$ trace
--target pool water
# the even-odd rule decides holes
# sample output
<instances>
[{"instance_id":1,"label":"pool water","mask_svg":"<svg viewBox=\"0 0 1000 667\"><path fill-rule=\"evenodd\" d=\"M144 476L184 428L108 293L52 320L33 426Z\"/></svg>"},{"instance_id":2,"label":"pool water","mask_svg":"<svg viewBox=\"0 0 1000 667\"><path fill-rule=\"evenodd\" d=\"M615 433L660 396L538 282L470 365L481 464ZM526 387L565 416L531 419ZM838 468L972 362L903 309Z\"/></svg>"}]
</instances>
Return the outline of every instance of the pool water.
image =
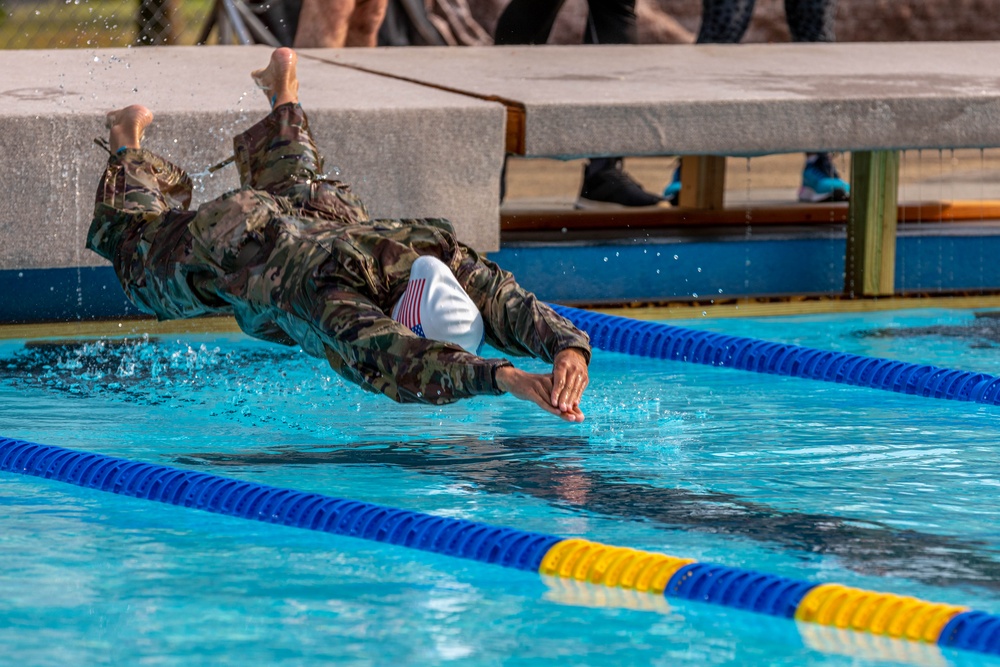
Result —
<instances>
[{"instance_id":1,"label":"pool water","mask_svg":"<svg viewBox=\"0 0 1000 667\"><path fill-rule=\"evenodd\" d=\"M0 341L0 435L399 507L651 551L815 581L832 582L1000 612L1000 526L995 520L1000 482L1000 408L596 351L581 425L567 425L510 397L472 400L444 407L401 406L344 383L318 359L234 334L89 341ZM105 664L486 665L723 665L1000 664L982 655L872 637L686 601L542 580L537 575L403 548L235 519L9 474L0 474L0 591L0 634L6 661L28 665ZM671 322L703 329L1000 375L1000 319L969 311L925 310L874 314ZM517 361L540 371L543 363Z\"/></svg>"}]
</instances>

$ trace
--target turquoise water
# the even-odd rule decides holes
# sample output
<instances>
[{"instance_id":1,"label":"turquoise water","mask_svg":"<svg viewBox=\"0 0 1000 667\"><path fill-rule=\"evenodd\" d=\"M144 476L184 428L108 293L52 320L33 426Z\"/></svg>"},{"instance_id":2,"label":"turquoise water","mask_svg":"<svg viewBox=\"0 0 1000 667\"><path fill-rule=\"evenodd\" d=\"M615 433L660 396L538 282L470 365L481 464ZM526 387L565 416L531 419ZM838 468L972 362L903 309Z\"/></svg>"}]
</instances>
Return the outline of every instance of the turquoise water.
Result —
<instances>
[{"instance_id":1,"label":"turquoise water","mask_svg":"<svg viewBox=\"0 0 1000 667\"><path fill-rule=\"evenodd\" d=\"M509 397L468 401L447 407L399 406L343 383L322 363L300 353L234 335L44 344L0 340L0 435L209 472L270 484L731 565L814 581L835 582L1000 612L1000 530L995 519L1000 478L1000 408L897 395L886 392L596 352L583 425L568 425ZM0 591L0 636L8 662L28 665L143 664L534 665L553 661L575 665L751 665L1000 664L982 656L834 631L707 605L542 581L536 575L390 546L233 519L0 473ZM933 310L868 315L697 321L676 324L838 350L1000 374L1000 321L963 311Z\"/></svg>"}]
</instances>

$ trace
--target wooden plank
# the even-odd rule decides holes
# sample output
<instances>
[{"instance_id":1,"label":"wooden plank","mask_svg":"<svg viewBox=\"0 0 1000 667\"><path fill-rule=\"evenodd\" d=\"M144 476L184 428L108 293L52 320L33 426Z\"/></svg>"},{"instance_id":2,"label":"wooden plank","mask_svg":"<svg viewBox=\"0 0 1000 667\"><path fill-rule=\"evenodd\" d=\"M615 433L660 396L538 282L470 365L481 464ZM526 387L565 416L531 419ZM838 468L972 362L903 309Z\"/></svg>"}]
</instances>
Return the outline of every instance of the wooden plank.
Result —
<instances>
[{"instance_id":1,"label":"wooden plank","mask_svg":"<svg viewBox=\"0 0 1000 667\"><path fill-rule=\"evenodd\" d=\"M745 226L750 218L754 225L813 224L845 224L848 219L848 205L844 203L801 204L792 202L778 205L759 204L744 208L729 208L721 210L703 210L674 208L598 210L578 211L568 207L543 209L519 206L508 202L501 211L501 231L557 231L563 229L581 230L680 227L706 225L727 226ZM897 207L897 218L900 223L982 222L1000 220L1000 201L985 200L957 202L948 201L903 203Z\"/></svg>"},{"instance_id":2,"label":"wooden plank","mask_svg":"<svg viewBox=\"0 0 1000 667\"><path fill-rule=\"evenodd\" d=\"M995 220L1000 220L1000 201L992 200L970 200L962 201L916 202L898 204L898 222L905 223L938 222L969 222Z\"/></svg>"},{"instance_id":3,"label":"wooden plank","mask_svg":"<svg viewBox=\"0 0 1000 667\"><path fill-rule=\"evenodd\" d=\"M691 208L699 210L722 210L724 206L725 174L725 157L712 155L690 155L681 158L681 188L678 201L680 208Z\"/></svg>"},{"instance_id":4,"label":"wooden plank","mask_svg":"<svg viewBox=\"0 0 1000 667\"><path fill-rule=\"evenodd\" d=\"M210 316L200 318L164 321L144 317L106 320L34 323L28 324L0 325L0 339L81 338L131 336L169 334L212 333L226 334L240 331L234 319L228 316Z\"/></svg>"},{"instance_id":5,"label":"wooden plank","mask_svg":"<svg viewBox=\"0 0 1000 667\"><path fill-rule=\"evenodd\" d=\"M891 295L894 290L894 279L898 206L899 152L891 151L862 151L853 153L851 163L851 200L849 206L845 271L845 293L850 297Z\"/></svg>"},{"instance_id":6,"label":"wooden plank","mask_svg":"<svg viewBox=\"0 0 1000 667\"><path fill-rule=\"evenodd\" d=\"M496 101L504 104L506 109L505 150L506 154L519 155L524 155L526 147L526 117L523 105L503 100L495 99L489 101Z\"/></svg>"}]
</instances>

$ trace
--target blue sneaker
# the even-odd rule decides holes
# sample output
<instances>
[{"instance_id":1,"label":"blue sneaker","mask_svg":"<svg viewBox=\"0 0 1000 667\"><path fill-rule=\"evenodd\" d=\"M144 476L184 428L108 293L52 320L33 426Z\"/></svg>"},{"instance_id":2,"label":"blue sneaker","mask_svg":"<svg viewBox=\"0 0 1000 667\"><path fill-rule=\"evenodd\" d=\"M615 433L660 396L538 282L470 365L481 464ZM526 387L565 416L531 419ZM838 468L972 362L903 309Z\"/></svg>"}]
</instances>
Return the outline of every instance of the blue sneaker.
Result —
<instances>
[{"instance_id":1,"label":"blue sneaker","mask_svg":"<svg viewBox=\"0 0 1000 667\"><path fill-rule=\"evenodd\" d=\"M663 198L673 206L677 206L679 202L679 194L681 190L680 165L674 171L671 182L667 185L663 192Z\"/></svg>"},{"instance_id":2,"label":"blue sneaker","mask_svg":"<svg viewBox=\"0 0 1000 667\"><path fill-rule=\"evenodd\" d=\"M832 163L829 153L809 154L803 173L802 185L798 193L798 200L802 202L837 202L849 200L850 190L850 185L841 178Z\"/></svg>"}]
</instances>

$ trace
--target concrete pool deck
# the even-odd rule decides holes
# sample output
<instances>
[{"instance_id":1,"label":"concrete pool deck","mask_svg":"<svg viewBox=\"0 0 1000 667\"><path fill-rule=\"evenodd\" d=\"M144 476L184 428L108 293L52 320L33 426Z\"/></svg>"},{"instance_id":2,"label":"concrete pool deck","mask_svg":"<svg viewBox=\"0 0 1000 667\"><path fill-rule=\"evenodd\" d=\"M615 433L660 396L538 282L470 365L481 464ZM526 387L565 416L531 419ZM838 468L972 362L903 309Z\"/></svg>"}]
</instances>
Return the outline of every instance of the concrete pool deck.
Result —
<instances>
[{"instance_id":1,"label":"concrete pool deck","mask_svg":"<svg viewBox=\"0 0 1000 667\"><path fill-rule=\"evenodd\" d=\"M460 58L452 48L430 47L403 52L398 49L303 50L303 55L506 103L511 113L523 112L522 135L508 135L508 152L533 156L572 157L603 155L748 155L797 151L983 147L1000 145L1000 75L995 64L1000 58L1000 44L989 42L946 43L681 45L518 47L482 47L462 49Z\"/></svg>"},{"instance_id":2,"label":"concrete pool deck","mask_svg":"<svg viewBox=\"0 0 1000 667\"><path fill-rule=\"evenodd\" d=\"M4 81L0 95L0 152L18 158L17 168L0 172L0 191L9 194L0 215L5 241L0 248L0 269L25 269L103 265L103 260L82 249L93 206L93 194L106 155L91 143L94 137L106 137L104 115L108 110L139 102L151 108L157 116L144 144L196 174L232 154L231 137L263 117L269 108L263 94L254 87L248 72L267 64L270 47L192 47L0 52ZM353 186L377 217L449 216L467 242L489 251L498 248L499 173L503 159L503 110L497 105L412 84L300 59L301 96L328 170ZM228 167L200 181L195 205L239 185L234 167Z\"/></svg>"}]
</instances>

